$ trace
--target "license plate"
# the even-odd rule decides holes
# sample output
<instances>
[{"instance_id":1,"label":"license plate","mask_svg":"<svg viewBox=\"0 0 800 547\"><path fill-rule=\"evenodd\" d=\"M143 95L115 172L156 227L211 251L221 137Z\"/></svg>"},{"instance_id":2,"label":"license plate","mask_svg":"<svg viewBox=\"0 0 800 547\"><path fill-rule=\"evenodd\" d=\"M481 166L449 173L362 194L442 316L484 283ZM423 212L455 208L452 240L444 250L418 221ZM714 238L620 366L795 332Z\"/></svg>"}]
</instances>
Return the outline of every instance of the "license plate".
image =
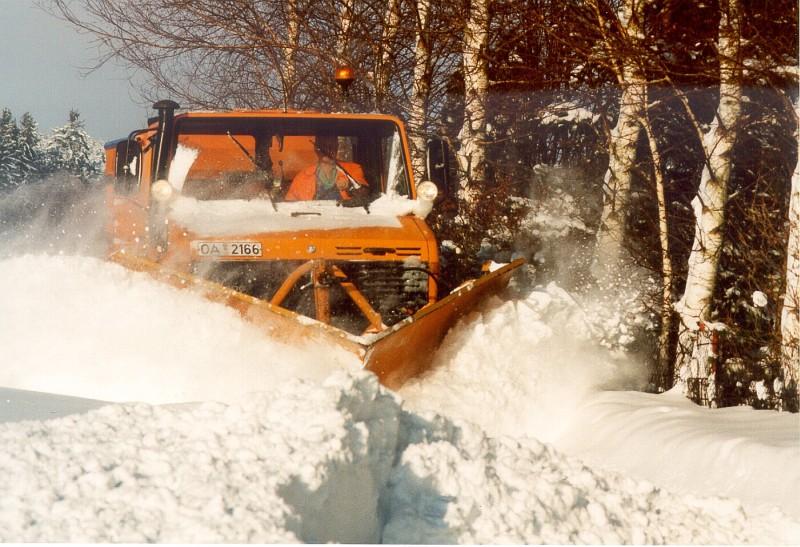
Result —
<instances>
[{"instance_id":1,"label":"license plate","mask_svg":"<svg viewBox=\"0 0 800 547\"><path fill-rule=\"evenodd\" d=\"M196 255L203 257L239 258L248 257L258 257L262 256L262 246L260 242L246 241L192 241L191 246Z\"/></svg>"}]
</instances>

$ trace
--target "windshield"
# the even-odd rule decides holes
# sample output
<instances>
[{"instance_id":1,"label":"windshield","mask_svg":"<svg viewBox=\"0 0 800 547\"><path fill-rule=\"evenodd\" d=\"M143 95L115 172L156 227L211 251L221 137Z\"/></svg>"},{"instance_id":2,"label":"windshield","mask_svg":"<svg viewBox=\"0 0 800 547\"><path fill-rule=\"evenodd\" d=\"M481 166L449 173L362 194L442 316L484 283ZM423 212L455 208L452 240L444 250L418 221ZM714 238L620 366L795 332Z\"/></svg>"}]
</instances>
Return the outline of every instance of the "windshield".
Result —
<instances>
[{"instance_id":1,"label":"windshield","mask_svg":"<svg viewBox=\"0 0 800 547\"><path fill-rule=\"evenodd\" d=\"M309 200L348 199L351 192L371 200L383 193L410 196L409 181L399 130L396 124L388 120L241 117L237 118L184 118L176 122L176 146L196 151L196 157L188 170L182 191L183 195L203 200L249 199L268 193L273 199L294 201Z\"/></svg>"}]
</instances>

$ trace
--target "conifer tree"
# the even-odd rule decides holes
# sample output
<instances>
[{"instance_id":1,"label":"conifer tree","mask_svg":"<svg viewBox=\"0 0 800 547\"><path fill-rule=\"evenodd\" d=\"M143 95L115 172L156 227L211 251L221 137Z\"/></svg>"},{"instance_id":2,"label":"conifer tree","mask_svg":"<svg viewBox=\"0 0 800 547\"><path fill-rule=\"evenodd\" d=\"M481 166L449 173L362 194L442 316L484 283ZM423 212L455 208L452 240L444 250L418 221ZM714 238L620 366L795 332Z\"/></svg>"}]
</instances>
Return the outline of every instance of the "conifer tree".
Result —
<instances>
[{"instance_id":1,"label":"conifer tree","mask_svg":"<svg viewBox=\"0 0 800 547\"><path fill-rule=\"evenodd\" d=\"M41 138L38 132L38 125L30 113L25 112L21 118L19 128L19 138L22 167L24 172L24 182L29 182L38 178L41 174L43 168L42 161Z\"/></svg>"},{"instance_id":2,"label":"conifer tree","mask_svg":"<svg viewBox=\"0 0 800 547\"><path fill-rule=\"evenodd\" d=\"M58 172L65 172L79 177L82 181L87 182L100 172L103 158L102 146L90 137L84 130L78 111L72 110L69 115L69 123L64 126L54 129L52 133L46 140L43 146L47 171L51 173Z\"/></svg>"},{"instance_id":3,"label":"conifer tree","mask_svg":"<svg viewBox=\"0 0 800 547\"><path fill-rule=\"evenodd\" d=\"M5 108L0 116L0 191L6 191L12 189L21 183L23 176L19 130L10 110Z\"/></svg>"}]
</instances>

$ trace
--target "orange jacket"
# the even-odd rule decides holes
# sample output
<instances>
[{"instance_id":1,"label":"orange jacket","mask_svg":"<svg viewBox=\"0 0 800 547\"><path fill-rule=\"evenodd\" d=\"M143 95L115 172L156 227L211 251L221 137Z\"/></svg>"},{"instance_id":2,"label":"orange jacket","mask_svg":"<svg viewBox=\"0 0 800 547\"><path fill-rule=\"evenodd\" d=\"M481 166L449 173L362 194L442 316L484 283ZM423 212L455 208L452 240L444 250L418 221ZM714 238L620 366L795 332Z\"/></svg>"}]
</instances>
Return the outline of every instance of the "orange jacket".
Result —
<instances>
[{"instance_id":1,"label":"orange jacket","mask_svg":"<svg viewBox=\"0 0 800 547\"><path fill-rule=\"evenodd\" d=\"M316 163L301 170L294 178L285 197L286 201L294 201L311 200L315 199L316 189L317 185L316 174L318 164ZM349 173L352 178L359 184L363 186L368 186L362 167L358 163L344 162L339 162L339 165ZM347 177L339 170L337 170L337 182L347 181ZM345 191L340 190L339 192L341 199L346 200L350 199L350 195Z\"/></svg>"}]
</instances>

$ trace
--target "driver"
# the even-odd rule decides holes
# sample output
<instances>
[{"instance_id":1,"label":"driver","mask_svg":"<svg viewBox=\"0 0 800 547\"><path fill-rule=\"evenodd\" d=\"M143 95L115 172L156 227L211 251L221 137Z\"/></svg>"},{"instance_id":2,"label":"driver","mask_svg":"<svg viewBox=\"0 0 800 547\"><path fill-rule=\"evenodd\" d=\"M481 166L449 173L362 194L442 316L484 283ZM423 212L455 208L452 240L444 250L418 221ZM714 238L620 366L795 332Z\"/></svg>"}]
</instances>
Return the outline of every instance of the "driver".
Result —
<instances>
[{"instance_id":1,"label":"driver","mask_svg":"<svg viewBox=\"0 0 800 547\"><path fill-rule=\"evenodd\" d=\"M286 201L313 200L351 200L355 194L366 192L369 187L362 168L359 164L350 162L342 162L337 160L338 140L336 136L319 136L315 138L314 147L317 158L317 162L303 169L294 177L285 197Z\"/></svg>"}]
</instances>

